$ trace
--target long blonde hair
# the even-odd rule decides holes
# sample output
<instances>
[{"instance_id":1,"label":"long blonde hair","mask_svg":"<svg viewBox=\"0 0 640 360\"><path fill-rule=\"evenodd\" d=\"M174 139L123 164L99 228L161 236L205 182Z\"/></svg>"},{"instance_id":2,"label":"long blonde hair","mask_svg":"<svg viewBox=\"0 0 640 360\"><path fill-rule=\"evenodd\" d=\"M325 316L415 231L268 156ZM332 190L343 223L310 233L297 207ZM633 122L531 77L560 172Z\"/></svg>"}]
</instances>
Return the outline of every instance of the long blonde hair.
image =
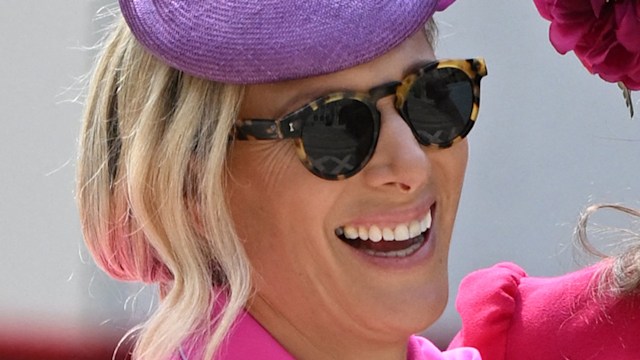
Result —
<instances>
[{"instance_id":1,"label":"long blonde hair","mask_svg":"<svg viewBox=\"0 0 640 360\"><path fill-rule=\"evenodd\" d=\"M228 148L228 135L237 116L243 93L243 86L223 84L196 78L169 67L146 52L134 38L121 18L105 42L90 83L80 142L77 197L85 241L98 265L112 277L123 280L159 284L162 300L153 316L139 328L133 359L163 360L175 355L186 339L201 339L208 344L202 356L211 359L250 295L250 280L248 260L234 230L225 199L225 161ZM211 317L212 308L221 294L226 305L215 319Z\"/></svg>"},{"instance_id":2,"label":"long blonde hair","mask_svg":"<svg viewBox=\"0 0 640 360\"><path fill-rule=\"evenodd\" d=\"M133 355L134 360L159 360L176 356L182 345L206 344L203 354L191 354L198 357L212 358L251 294L250 265L234 229L225 197L226 163L230 133L244 94L244 86L224 84L192 77L168 66L146 52L135 39L120 15L118 21L105 40L91 79L81 135L77 181L78 203L85 241L98 265L112 277L122 280L158 284L162 298L152 318L129 333L137 337ZM429 41L434 45L437 29L434 20L430 19L423 30ZM224 304L221 310L212 308Z\"/></svg>"},{"instance_id":3,"label":"long blonde hair","mask_svg":"<svg viewBox=\"0 0 640 360\"><path fill-rule=\"evenodd\" d=\"M618 252L612 255L604 253L588 240L587 230L590 216L597 211L601 209L612 209L632 216L636 218L640 218L640 211L626 206L615 204L595 204L590 206L581 214L576 230L576 239L579 245L587 251L592 254L602 258L607 259L599 272L598 287L604 294L623 295L633 293L640 291L640 234L634 232L630 229L616 229L615 234L623 237L617 241Z\"/></svg>"}]
</instances>

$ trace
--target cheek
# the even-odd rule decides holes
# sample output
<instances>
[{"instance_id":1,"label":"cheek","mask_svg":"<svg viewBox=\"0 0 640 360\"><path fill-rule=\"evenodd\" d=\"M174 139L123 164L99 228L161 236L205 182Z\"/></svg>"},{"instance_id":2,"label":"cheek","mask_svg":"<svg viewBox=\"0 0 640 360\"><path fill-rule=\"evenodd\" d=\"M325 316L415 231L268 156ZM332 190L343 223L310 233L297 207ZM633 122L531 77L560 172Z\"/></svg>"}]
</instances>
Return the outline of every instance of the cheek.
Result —
<instances>
[{"instance_id":1,"label":"cheek","mask_svg":"<svg viewBox=\"0 0 640 360\"><path fill-rule=\"evenodd\" d=\"M260 268L275 261L281 264L287 263L282 259L291 257L293 262L300 254L313 253L309 248L318 244L323 235L324 223L336 197L336 191L331 186L332 184L313 175L305 168L295 154L295 148L291 142L283 141L261 144L256 142L236 144L229 162L229 203L236 230L254 267Z\"/></svg>"},{"instance_id":2,"label":"cheek","mask_svg":"<svg viewBox=\"0 0 640 360\"><path fill-rule=\"evenodd\" d=\"M284 147L265 148L262 153L238 151L230 163L231 180L229 201L235 227L248 257L253 272L252 285L260 298L268 299L274 306L287 308L295 305L280 296L296 291L298 300L312 301L321 280L334 273L335 264L331 244L327 239L328 224L340 195L339 183L326 181L316 177L304 167L295 154L294 146L289 143Z\"/></svg>"},{"instance_id":3,"label":"cheek","mask_svg":"<svg viewBox=\"0 0 640 360\"><path fill-rule=\"evenodd\" d=\"M447 149L433 150L429 155L431 161L433 165L433 172L434 180L441 193L448 197L453 197L455 201L459 198L463 183L468 159L468 140L464 140Z\"/></svg>"},{"instance_id":4,"label":"cheek","mask_svg":"<svg viewBox=\"0 0 640 360\"><path fill-rule=\"evenodd\" d=\"M433 166L433 182L438 195L437 202L438 233L440 239L445 239L446 246L441 249L448 252L448 244L451 238L457 212L465 173L468 156L468 145L466 140L456 144L450 148L442 150L435 150L429 155Z\"/></svg>"},{"instance_id":5,"label":"cheek","mask_svg":"<svg viewBox=\"0 0 640 360\"><path fill-rule=\"evenodd\" d=\"M294 148L292 143L288 141L236 141L233 145L229 157L229 167L230 181L235 183L229 185L251 191L263 191L267 193L274 189L277 185L286 179L286 174L290 172L292 167L299 161L295 154Z\"/></svg>"},{"instance_id":6,"label":"cheek","mask_svg":"<svg viewBox=\"0 0 640 360\"><path fill-rule=\"evenodd\" d=\"M292 148L288 142L258 141L245 142L237 140L232 146L229 156L227 186L227 199L236 230L241 239L247 239L256 229L265 228L268 224L270 219L273 215L272 209L277 202L277 184L285 182L287 178L286 174L295 163L296 158Z\"/></svg>"}]
</instances>

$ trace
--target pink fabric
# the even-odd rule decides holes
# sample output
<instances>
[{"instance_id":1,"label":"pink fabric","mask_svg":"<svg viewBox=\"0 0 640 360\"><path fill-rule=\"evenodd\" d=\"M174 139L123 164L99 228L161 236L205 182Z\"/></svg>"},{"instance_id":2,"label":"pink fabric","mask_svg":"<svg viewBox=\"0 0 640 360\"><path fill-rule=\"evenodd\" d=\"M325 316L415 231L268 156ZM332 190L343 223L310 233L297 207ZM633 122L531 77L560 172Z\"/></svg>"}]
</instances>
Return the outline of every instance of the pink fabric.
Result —
<instances>
[{"instance_id":1,"label":"pink fabric","mask_svg":"<svg viewBox=\"0 0 640 360\"><path fill-rule=\"evenodd\" d=\"M611 297L595 298L594 279L598 266L594 266L559 277L543 278L529 277L519 266L509 263L502 263L490 268L477 271L469 275L462 281L456 304L462 318L462 329L450 345L450 349L462 346L472 346L478 349L485 360L583 360L587 359L610 360L640 360L640 296L632 296L621 299Z\"/></svg>"},{"instance_id":2,"label":"pink fabric","mask_svg":"<svg viewBox=\"0 0 640 360\"><path fill-rule=\"evenodd\" d=\"M220 359L229 360L259 359L270 360L295 360L295 358L291 355L248 313L244 313L238 321L236 326L228 336L226 340L220 348Z\"/></svg>"},{"instance_id":3,"label":"pink fabric","mask_svg":"<svg viewBox=\"0 0 640 360\"><path fill-rule=\"evenodd\" d=\"M416 336L412 336L409 341L408 347L407 360L482 360L477 350L472 348L464 347L453 349L443 352L441 351L434 345L424 337Z\"/></svg>"},{"instance_id":4,"label":"pink fabric","mask_svg":"<svg viewBox=\"0 0 640 360\"><path fill-rule=\"evenodd\" d=\"M273 360L292 360L296 359L283 348L249 313L244 313L238 320L234 328L229 334L226 340L221 346L217 359L228 360L245 360L250 359ZM459 348L443 352L425 338L417 336L413 336L409 339L407 360L481 360L477 350L469 348ZM189 353L198 354L202 350L197 348ZM185 354L184 360L191 359L190 354ZM182 360L179 355L173 360Z\"/></svg>"}]
</instances>

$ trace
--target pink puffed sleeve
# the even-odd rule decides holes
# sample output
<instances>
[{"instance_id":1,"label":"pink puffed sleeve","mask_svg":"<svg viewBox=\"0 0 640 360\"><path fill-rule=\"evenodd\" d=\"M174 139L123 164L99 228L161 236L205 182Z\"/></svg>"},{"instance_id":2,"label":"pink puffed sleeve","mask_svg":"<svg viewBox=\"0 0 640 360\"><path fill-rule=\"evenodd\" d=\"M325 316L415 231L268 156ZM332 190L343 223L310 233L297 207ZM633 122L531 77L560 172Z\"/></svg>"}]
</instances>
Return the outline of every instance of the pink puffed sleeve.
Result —
<instances>
[{"instance_id":1,"label":"pink puffed sleeve","mask_svg":"<svg viewBox=\"0 0 640 360\"><path fill-rule=\"evenodd\" d=\"M462 319L462 329L456 336L448 348L452 349L463 346L478 348L483 358L491 360L501 360L505 359L508 331L511 326L517 304L516 299L519 295L518 287L522 278L526 276L525 271L513 263L501 263L489 268L475 271L463 279L460 286L456 303L456 307Z\"/></svg>"},{"instance_id":2,"label":"pink puffed sleeve","mask_svg":"<svg viewBox=\"0 0 640 360\"><path fill-rule=\"evenodd\" d=\"M555 277L528 277L521 268L513 264L504 263L468 275L461 284L456 305L462 319L462 328L449 347L469 346L477 348L484 360L565 360L569 359L628 360L640 360L640 292L618 296L613 293L603 293L599 285L600 271L610 265L606 260L598 264Z\"/></svg>"}]
</instances>

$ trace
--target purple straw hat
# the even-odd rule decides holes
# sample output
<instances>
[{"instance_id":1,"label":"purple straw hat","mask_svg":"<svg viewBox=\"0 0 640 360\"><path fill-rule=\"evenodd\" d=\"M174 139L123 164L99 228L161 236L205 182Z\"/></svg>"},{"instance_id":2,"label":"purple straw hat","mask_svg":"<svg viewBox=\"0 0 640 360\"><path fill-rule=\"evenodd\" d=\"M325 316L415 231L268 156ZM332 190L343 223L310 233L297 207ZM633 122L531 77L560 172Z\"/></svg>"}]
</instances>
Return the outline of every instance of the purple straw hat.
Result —
<instances>
[{"instance_id":1,"label":"purple straw hat","mask_svg":"<svg viewBox=\"0 0 640 360\"><path fill-rule=\"evenodd\" d=\"M242 84L270 82L307 77L334 72L366 62L385 53L417 31L435 12L443 10L456 0L119 0L122 13L134 35L149 51L171 66L195 76L220 82Z\"/></svg>"}]
</instances>

